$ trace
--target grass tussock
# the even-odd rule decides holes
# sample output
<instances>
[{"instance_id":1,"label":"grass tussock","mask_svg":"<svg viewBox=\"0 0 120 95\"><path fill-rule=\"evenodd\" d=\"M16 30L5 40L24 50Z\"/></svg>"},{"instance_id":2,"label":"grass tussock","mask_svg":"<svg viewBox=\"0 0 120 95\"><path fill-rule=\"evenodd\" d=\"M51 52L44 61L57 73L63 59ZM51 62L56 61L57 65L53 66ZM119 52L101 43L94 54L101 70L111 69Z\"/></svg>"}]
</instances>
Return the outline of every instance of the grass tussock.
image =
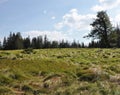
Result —
<instances>
[{"instance_id":1,"label":"grass tussock","mask_svg":"<svg viewBox=\"0 0 120 95\"><path fill-rule=\"evenodd\" d=\"M120 49L41 49L39 50L28 49L24 50L4 51L0 51L0 95L120 95Z\"/></svg>"}]
</instances>

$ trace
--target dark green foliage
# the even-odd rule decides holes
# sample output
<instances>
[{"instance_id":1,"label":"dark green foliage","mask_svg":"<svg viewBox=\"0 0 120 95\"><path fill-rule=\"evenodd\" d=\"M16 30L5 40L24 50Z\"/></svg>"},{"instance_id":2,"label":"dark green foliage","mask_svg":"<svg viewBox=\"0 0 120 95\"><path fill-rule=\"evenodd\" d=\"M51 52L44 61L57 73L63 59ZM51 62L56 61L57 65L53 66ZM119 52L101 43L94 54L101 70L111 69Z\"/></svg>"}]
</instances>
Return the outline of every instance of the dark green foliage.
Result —
<instances>
[{"instance_id":1,"label":"dark green foliage","mask_svg":"<svg viewBox=\"0 0 120 95\"><path fill-rule=\"evenodd\" d=\"M92 37L94 39L98 39L100 42L100 47L107 48L111 47L110 46L109 37L108 39L110 32L111 34L112 28L112 26L108 16L106 12L105 11L101 11L97 13L97 17L91 25L93 28L90 34L87 36L85 37Z\"/></svg>"},{"instance_id":2,"label":"dark green foliage","mask_svg":"<svg viewBox=\"0 0 120 95\"><path fill-rule=\"evenodd\" d=\"M66 43L63 39L60 43L59 47L62 48L69 48L70 46L70 45L67 40Z\"/></svg>"},{"instance_id":3,"label":"dark green foliage","mask_svg":"<svg viewBox=\"0 0 120 95\"><path fill-rule=\"evenodd\" d=\"M28 37L23 40L24 48L26 49L31 47L30 37Z\"/></svg>"},{"instance_id":4,"label":"dark green foliage","mask_svg":"<svg viewBox=\"0 0 120 95\"><path fill-rule=\"evenodd\" d=\"M21 89L22 91L29 92L33 92L33 88L31 86L27 85L23 85Z\"/></svg>"},{"instance_id":5,"label":"dark green foliage","mask_svg":"<svg viewBox=\"0 0 120 95\"><path fill-rule=\"evenodd\" d=\"M39 49L43 48L43 40L42 36L38 36L37 39L37 44L36 48Z\"/></svg>"},{"instance_id":6,"label":"dark green foliage","mask_svg":"<svg viewBox=\"0 0 120 95\"><path fill-rule=\"evenodd\" d=\"M88 46L90 48L99 48L100 46L100 45L99 41L91 41Z\"/></svg>"},{"instance_id":7,"label":"dark green foliage","mask_svg":"<svg viewBox=\"0 0 120 95\"><path fill-rule=\"evenodd\" d=\"M59 46L58 42L56 41L52 41L51 48L58 48Z\"/></svg>"},{"instance_id":8,"label":"dark green foliage","mask_svg":"<svg viewBox=\"0 0 120 95\"><path fill-rule=\"evenodd\" d=\"M4 37L3 44L3 49L7 49L7 41L6 37Z\"/></svg>"},{"instance_id":9,"label":"dark green foliage","mask_svg":"<svg viewBox=\"0 0 120 95\"><path fill-rule=\"evenodd\" d=\"M92 82L96 81L98 76L96 76L98 75L89 70L84 70L82 71L78 73L77 72L77 76L78 76L80 81L91 81Z\"/></svg>"},{"instance_id":10,"label":"dark green foliage","mask_svg":"<svg viewBox=\"0 0 120 95\"><path fill-rule=\"evenodd\" d=\"M18 31L18 33L14 34L16 33L10 33L9 37L5 38L7 37L4 37L3 44L4 45L0 44L0 49L9 50L24 49L32 48L35 49L39 49L54 48L79 48L83 47L82 48L86 47L83 42L81 45L78 41L77 44L75 40L71 43L70 43L67 41L61 40L63 41L57 42L59 41L49 41L46 35L45 34L44 38L41 36L36 37L32 38L32 39L31 41L30 37L24 38L23 39L21 35Z\"/></svg>"},{"instance_id":11,"label":"dark green foliage","mask_svg":"<svg viewBox=\"0 0 120 95\"><path fill-rule=\"evenodd\" d=\"M15 49L23 49L24 48L23 44L23 40L21 35L19 31L16 35L15 39L15 43L14 46L15 44Z\"/></svg>"},{"instance_id":12,"label":"dark green foliage","mask_svg":"<svg viewBox=\"0 0 120 95\"><path fill-rule=\"evenodd\" d=\"M48 46L49 41L48 40L47 36L45 34L44 39L44 48L47 48Z\"/></svg>"},{"instance_id":13,"label":"dark green foliage","mask_svg":"<svg viewBox=\"0 0 120 95\"><path fill-rule=\"evenodd\" d=\"M31 48L27 48L29 49L25 49L20 53L28 54L35 53L35 51Z\"/></svg>"},{"instance_id":14,"label":"dark green foliage","mask_svg":"<svg viewBox=\"0 0 120 95\"><path fill-rule=\"evenodd\" d=\"M11 32L9 36L6 40L6 38L4 38L3 45L3 49L8 50L21 49L23 49L23 40L21 35L19 31L18 33L15 34L15 33L12 34Z\"/></svg>"},{"instance_id":15,"label":"dark green foliage","mask_svg":"<svg viewBox=\"0 0 120 95\"><path fill-rule=\"evenodd\" d=\"M86 36L84 36L89 38L90 37L94 39L92 40L97 39L97 41L91 41L88 46L90 48L109 48L118 47L119 49L120 45L120 30L119 26L115 27L112 27L112 25L109 19L109 17L105 11L101 11L97 13L97 17L93 22L91 25L93 27L91 33L90 33Z\"/></svg>"},{"instance_id":16,"label":"dark green foliage","mask_svg":"<svg viewBox=\"0 0 120 95\"><path fill-rule=\"evenodd\" d=\"M0 94L3 95L9 95L6 93L11 93L12 92L9 88L5 87L0 87Z\"/></svg>"},{"instance_id":17,"label":"dark green foliage","mask_svg":"<svg viewBox=\"0 0 120 95\"><path fill-rule=\"evenodd\" d=\"M7 85L11 83L12 81L9 77L2 75L0 75L0 85Z\"/></svg>"},{"instance_id":18,"label":"dark green foliage","mask_svg":"<svg viewBox=\"0 0 120 95\"><path fill-rule=\"evenodd\" d=\"M72 44L71 45L72 48L77 48L81 47L79 43L78 41L78 43L74 40Z\"/></svg>"},{"instance_id":19,"label":"dark green foliage","mask_svg":"<svg viewBox=\"0 0 120 95\"><path fill-rule=\"evenodd\" d=\"M112 47L116 47L120 48L120 30L119 26L118 26L114 28L109 37L110 43L110 44Z\"/></svg>"},{"instance_id":20,"label":"dark green foliage","mask_svg":"<svg viewBox=\"0 0 120 95\"><path fill-rule=\"evenodd\" d=\"M0 43L0 51L3 47L2 46L1 40Z\"/></svg>"}]
</instances>

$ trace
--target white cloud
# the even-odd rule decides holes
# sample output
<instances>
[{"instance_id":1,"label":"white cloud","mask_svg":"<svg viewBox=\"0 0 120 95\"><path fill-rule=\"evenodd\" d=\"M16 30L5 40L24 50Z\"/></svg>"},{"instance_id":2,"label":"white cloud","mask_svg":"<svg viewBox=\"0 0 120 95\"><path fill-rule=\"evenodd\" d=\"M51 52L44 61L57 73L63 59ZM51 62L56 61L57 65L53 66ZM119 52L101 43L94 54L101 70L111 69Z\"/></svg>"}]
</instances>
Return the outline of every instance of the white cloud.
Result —
<instances>
[{"instance_id":1,"label":"white cloud","mask_svg":"<svg viewBox=\"0 0 120 95\"><path fill-rule=\"evenodd\" d=\"M47 35L48 39L51 40L55 40L59 41L63 39L66 40L70 41L71 42L74 40L72 39L79 40L81 42L87 41L86 42L86 43L90 41L85 39L83 41L82 37L83 37L86 31L88 34L88 30L89 32L91 28L90 23L92 23L93 19L96 18L96 14L87 14L83 15L79 13L77 9L71 9L70 11L63 16L61 21L55 24L55 29L52 30L54 31L46 30L42 30L44 31L39 30L35 30L22 33L24 37L28 36L28 35L33 38L34 37L39 36L39 35L43 36ZM51 19L53 19L53 20L57 18L54 16L52 16Z\"/></svg>"},{"instance_id":2,"label":"white cloud","mask_svg":"<svg viewBox=\"0 0 120 95\"><path fill-rule=\"evenodd\" d=\"M108 10L111 9L118 7L120 4L120 0L98 0L100 4L98 5L93 6L91 9L94 11Z\"/></svg>"},{"instance_id":3,"label":"white cloud","mask_svg":"<svg viewBox=\"0 0 120 95\"><path fill-rule=\"evenodd\" d=\"M55 24L54 28L55 26L55 29L59 30L63 28L63 23L61 22L60 21L59 23Z\"/></svg>"},{"instance_id":4,"label":"white cloud","mask_svg":"<svg viewBox=\"0 0 120 95\"><path fill-rule=\"evenodd\" d=\"M112 25L116 27L117 24L120 25L120 14L115 15L117 16L111 17L110 16L111 23L114 24Z\"/></svg>"},{"instance_id":5,"label":"white cloud","mask_svg":"<svg viewBox=\"0 0 120 95\"><path fill-rule=\"evenodd\" d=\"M96 6L92 7L92 10L95 11L99 11L106 10L106 8L98 5L94 5Z\"/></svg>"},{"instance_id":6,"label":"white cloud","mask_svg":"<svg viewBox=\"0 0 120 95\"><path fill-rule=\"evenodd\" d=\"M92 14L88 14L84 15L79 14L77 9L73 9L68 12L70 13L65 14L62 19L62 21L56 24L55 25L56 30L57 29L61 29L66 27L70 29L71 30L81 31L82 30L89 30L90 28L90 24L92 21L94 17L95 19L96 15Z\"/></svg>"},{"instance_id":7,"label":"white cloud","mask_svg":"<svg viewBox=\"0 0 120 95\"><path fill-rule=\"evenodd\" d=\"M107 1L105 0L99 0L100 3Z\"/></svg>"},{"instance_id":8,"label":"white cloud","mask_svg":"<svg viewBox=\"0 0 120 95\"><path fill-rule=\"evenodd\" d=\"M51 19L53 19L53 20L57 18L54 16L52 16Z\"/></svg>"},{"instance_id":9,"label":"white cloud","mask_svg":"<svg viewBox=\"0 0 120 95\"><path fill-rule=\"evenodd\" d=\"M0 42L3 42L4 38L2 35L0 38Z\"/></svg>"},{"instance_id":10,"label":"white cloud","mask_svg":"<svg viewBox=\"0 0 120 95\"><path fill-rule=\"evenodd\" d=\"M3 40L3 38L0 38L0 42L4 41Z\"/></svg>"},{"instance_id":11,"label":"white cloud","mask_svg":"<svg viewBox=\"0 0 120 95\"><path fill-rule=\"evenodd\" d=\"M114 17L116 18L114 19L116 23L119 23L120 21L120 14L118 14Z\"/></svg>"},{"instance_id":12,"label":"white cloud","mask_svg":"<svg viewBox=\"0 0 120 95\"><path fill-rule=\"evenodd\" d=\"M48 39L54 41L52 40L57 40L58 41L64 39L66 40L70 38L69 37L61 31L45 31L33 30L34 31L23 32L24 37L25 36L29 36L28 35L33 38L34 37L40 36L44 36L47 35Z\"/></svg>"}]
</instances>

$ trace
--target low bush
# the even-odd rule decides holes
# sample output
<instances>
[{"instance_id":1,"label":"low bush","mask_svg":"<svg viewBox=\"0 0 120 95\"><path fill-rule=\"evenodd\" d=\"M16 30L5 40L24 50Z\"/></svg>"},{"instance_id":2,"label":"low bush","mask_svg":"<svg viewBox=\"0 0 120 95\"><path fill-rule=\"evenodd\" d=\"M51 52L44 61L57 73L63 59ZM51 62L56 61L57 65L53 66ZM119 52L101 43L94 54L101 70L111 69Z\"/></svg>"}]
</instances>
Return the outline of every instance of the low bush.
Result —
<instances>
[{"instance_id":1,"label":"low bush","mask_svg":"<svg viewBox=\"0 0 120 95\"><path fill-rule=\"evenodd\" d=\"M12 82L12 78L11 80L10 78L3 75L0 75L0 85L7 85L11 83Z\"/></svg>"},{"instance_id":2,"label":"low bush","mask_svg":"<svg viewBox=\"0 0 120 95\"><path fill-rule=\"evenodd\" d=\"M35 54L36 52L31 48L27 48L29 49L25 49L20 53L29 54Z\"/></svg>"},{"instance_id":3,"label":"low bush","mask_svg":"<svg viewBox=\"0 0 120 95\"><path fill-rule=\"evenodd\" d=\"M31 86L27 85L23 85L21 89L23 91L28 92L26 91L30 92L33 92L33 88Z\"/></svg>"},{"instance_id":4,"label":"low bush","mask_svg":"<svg viewBox=\"0 0 120 95\"><path fill-rule=\"evenodd\" d=\"M0 87L0 95L9 95L6 93L11 93L12 92L9 88L5 87Z\"/></svg>"}]
</instances>

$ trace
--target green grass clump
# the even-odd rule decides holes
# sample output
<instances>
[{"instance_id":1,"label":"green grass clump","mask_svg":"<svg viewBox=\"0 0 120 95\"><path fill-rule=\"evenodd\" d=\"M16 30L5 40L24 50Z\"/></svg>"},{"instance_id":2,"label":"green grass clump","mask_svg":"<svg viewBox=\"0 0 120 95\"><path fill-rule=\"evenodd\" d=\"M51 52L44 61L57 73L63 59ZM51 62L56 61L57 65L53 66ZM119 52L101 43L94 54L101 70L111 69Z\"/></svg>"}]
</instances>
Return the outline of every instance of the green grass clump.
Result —
<instances>
[{"instance_id":1,"label":"green grass clump","mask_svg":"<svg viewBox=\"0 0 120 95\"><path fill-rule=\"evenodd\" d=\"M10 88L6 87L3 86L2 88L0 85L0 94L3 95L12 95L12 92Z\"/></svg>"},{"instance_id":2,"label":"green grass clump","mask_svg":"<svg viewBox=\"0 0 120 95\"><path fill-rule=\"evenodd\" d=\"M74 49L44 49L36 50L30 49L22 50L4 51L0 51L0 95L16 95L20 94L31 95L120 95L120 49L76 49L72 48Z\"/></svg>"},{"instance_id":3,"label":"green grass clump","mask_svg":"<svg viewBox=\"0 0 120 95\"><path fill-rule=\"evenodd\" d=\"M77 72L77 76L78 76L80 81L88 81L92 82L97 80L99 76L90 70L84 70L82 71L78 73Z\"/></svg>"},{"instance_id":4,"label":"green grass clump","mask_svg":"<svg viewBox=\"0 0 120 95\"><path fill-rule=\"evenodd\" d=\"M35 54L36 52L31 48L27 48L29 49L25 49L20 53L27 54L33 54L31 53Z\"/></svg>"},{"instance_id":5,"label":"green grass clump","mask_svg":"<svg viewBox=\"0 0 120 95\"><path fill-rule=\"evenodd\" d=\"M0 75L0 85L2 86L3 85L7 85L11 84L12 80L10 78L3 75Z\"/></svg>"}]
</instances>

